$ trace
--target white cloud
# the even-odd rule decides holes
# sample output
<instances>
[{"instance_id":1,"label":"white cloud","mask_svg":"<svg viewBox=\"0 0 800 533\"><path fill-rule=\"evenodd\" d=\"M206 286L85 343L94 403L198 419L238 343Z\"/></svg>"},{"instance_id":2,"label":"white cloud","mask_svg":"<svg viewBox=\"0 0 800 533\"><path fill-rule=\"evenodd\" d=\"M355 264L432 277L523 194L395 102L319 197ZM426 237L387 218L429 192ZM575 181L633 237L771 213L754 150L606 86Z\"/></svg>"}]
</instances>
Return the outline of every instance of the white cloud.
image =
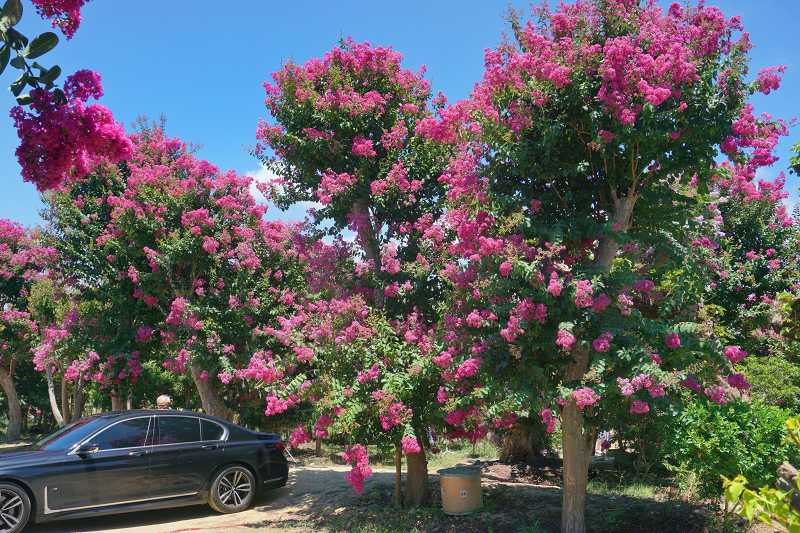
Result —
<instances>
[{"instance_id":1,"label":"white cloud","mask_svg":"<svg viewBox=\"0 0 800 533\"><path fill-rule=\"evenodd\" d=\"M246 172L246 175L253 177L253 181L250 186L251 193L258 203L265 204L269 207L265 216L267 219L280 220L286 222L301 222L306 218L308 210L312 208L320 208L321 204L314 202L299 202L291 206L285 210L280 209L270 202L266 198L257 187L257 183L266 183L271 181L278 177L273 171L262 165L260 168Z\"/></svg>"},{"instance_id":2,"label":"white cloud","mask_svg":"<svg viewBox=\"0 0 800 533\"><path fill-rule=\"evenodd\" d=\"M796 192L795 194L791 195L787 198L783 200L784 204L786 205L788 213L792 213L795 208L800 202L800 198Z\"/></svg>"}]
</instances>

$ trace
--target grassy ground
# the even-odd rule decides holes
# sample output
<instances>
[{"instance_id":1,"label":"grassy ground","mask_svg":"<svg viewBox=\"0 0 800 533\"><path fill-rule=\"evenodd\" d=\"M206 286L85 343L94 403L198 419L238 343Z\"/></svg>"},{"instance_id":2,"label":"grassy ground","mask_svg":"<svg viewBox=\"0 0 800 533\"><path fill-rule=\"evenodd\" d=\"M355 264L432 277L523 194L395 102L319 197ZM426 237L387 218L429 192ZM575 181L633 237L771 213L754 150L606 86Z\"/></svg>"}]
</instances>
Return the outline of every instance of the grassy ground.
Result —
<instances>
[{"instance_id":1,"label":"grassy ground","mask_svg":"<svg viewBox=\"0 0 800 533\"><path fill-rule=\"evenodd\" d=\"M434 472L440 469L469 463L479 460L497 460L497 448L488 441L483 441L474 445L456 442L446 444L438 454L427 454L429 471ZM344 450L343 446L325 444L321 448L320 454L316 456L313 445L306 445L292 452L296 460L306 466L324 466L334 464L342 464L341 454ZM381 453L376 449L370 446L370 464L375 467L382 468L394 468L394 457L392 453Z\"/></svg>"}]
</instances>

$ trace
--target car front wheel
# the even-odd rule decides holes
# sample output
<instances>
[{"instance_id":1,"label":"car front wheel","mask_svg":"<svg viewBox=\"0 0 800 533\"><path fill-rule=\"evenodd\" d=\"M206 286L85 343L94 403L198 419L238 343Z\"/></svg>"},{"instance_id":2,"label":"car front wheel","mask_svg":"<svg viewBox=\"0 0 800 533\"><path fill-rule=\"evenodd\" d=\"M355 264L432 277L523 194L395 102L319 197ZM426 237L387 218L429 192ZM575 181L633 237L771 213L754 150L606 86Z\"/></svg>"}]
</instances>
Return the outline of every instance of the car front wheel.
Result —
<instances>
[{"instance_id":1,"label":"car front wheel","mask_svg":"<svg viewBox=\"0 0 800 533\"><path fill-rule=\"evenodd\" d=\"M254 475L245 467L238 465L234 465L225 468L216 475L212 483L209 498L209 505L216 511L222 513L235 513L247 509L253 502L256 492L256 483Z\"/></svg>"},{"instance_id":2,"label":"car front wheel","mask_svg":"<svg viewBox=\"0 0 800 533\"><path fill-rule=\"evenodd\" d=\"M17 533L23 530L27 523L30 516L31 507L30 500L27 493L20 487L16 485L4 483L0 483L0 533Z\"/></svg>"}]
</instances>

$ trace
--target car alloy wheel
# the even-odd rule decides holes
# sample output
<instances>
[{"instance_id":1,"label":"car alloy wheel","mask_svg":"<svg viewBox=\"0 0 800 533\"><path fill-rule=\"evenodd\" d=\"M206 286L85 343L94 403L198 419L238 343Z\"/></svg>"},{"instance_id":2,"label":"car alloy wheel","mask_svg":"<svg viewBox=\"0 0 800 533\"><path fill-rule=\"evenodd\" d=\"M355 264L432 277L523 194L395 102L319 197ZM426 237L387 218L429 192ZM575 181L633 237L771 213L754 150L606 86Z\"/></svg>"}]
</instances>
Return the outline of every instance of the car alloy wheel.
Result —
<instances>
[{"instance_id":1,"label":"car alloy wheel","mask_svg":"<svg viewBox=\"0 0 800 533\"><path fill-rule=\"evenodd\" d=\"M254 476L248 469L242 466L232 466L223 470L217 477L212 487L212 505L218 512L229 513L243 510L250 506L254 497L256 489Z\"/></svg>"},{"instance_id":2,"label":"car alloy wheel","mask_svg":"<svg viewBox=\"0 0 800 533\"><path fill-rule=\"evenodd\" d=\"M0 484L0 533L16 533L22 530L25 526L29 517L30 507L29 499L27 495L23 490L12 485L4 484Z\"/></svg>"}]
</instances>

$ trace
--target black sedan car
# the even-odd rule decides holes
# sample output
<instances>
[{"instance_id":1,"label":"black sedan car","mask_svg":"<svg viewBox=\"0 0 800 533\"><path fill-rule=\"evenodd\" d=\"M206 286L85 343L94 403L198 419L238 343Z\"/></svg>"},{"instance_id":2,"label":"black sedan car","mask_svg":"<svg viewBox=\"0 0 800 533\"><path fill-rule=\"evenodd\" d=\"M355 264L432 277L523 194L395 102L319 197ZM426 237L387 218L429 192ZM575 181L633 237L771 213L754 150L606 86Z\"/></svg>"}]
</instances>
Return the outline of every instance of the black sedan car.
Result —
<instances>
[{"instance_id":1,"label":"black sedan car","mask_svg":"<svg viewBox=\"0 0 800 533\"><path fill-rule=\"evenodd\" d=\"M284 444L277 434L254 432L220 419L196 413L166 410L137 410L92 416L70 424L33 445L0 453L0 533L18 533L31 519L40 522L206 503L220 513L240 512L251 505L259 490L279 487L287 484L288 464L284 454Z\"/></svg>"}]
</instances>

